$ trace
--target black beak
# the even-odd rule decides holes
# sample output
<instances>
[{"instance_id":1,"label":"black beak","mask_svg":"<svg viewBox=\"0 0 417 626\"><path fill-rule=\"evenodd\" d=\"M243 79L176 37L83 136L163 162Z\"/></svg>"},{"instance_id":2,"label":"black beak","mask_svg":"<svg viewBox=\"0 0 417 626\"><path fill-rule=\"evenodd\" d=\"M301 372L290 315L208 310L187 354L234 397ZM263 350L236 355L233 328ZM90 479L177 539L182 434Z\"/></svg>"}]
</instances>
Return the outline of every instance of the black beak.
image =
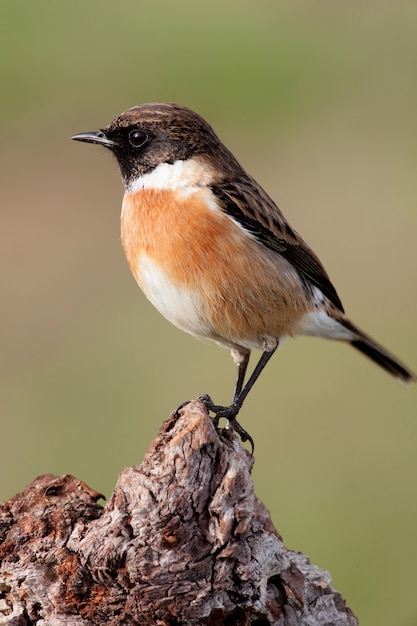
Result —
<instances>
[{"instance_id":1,"label":"black beak","mask_svg":"<svg viewBox=\"0 0 417 626\"><path fill-rule=\"evenodd\" d=\"M93 132L86 132L77 134L71 137L72 140L96 144L101 145L107 148L112 149L116 145L114 141L108 139L103 131L95 131Z\"/></svg>"}]
</instances>

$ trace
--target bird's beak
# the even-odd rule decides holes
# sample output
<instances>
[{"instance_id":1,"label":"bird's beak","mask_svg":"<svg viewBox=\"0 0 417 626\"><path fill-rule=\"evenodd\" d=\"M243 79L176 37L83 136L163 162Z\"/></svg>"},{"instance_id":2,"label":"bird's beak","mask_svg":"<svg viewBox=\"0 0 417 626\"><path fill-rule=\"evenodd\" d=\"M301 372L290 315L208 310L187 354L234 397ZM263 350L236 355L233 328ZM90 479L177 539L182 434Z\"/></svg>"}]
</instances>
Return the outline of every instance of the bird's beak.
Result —
<instances>
[{"instance_id":1,"label":"bird's beak","mask_svg":"<svg viewBox=\"0 0 417 626\"><path fill-rule=\"evenodd\" d=\"M72 140L96 144L101 145L110 149L111 149L116 145L115 142L107 138L107 137L103 131L94 131L90 132L85 132L77 134L71 137Z\"/></svg>"}]
</instances>

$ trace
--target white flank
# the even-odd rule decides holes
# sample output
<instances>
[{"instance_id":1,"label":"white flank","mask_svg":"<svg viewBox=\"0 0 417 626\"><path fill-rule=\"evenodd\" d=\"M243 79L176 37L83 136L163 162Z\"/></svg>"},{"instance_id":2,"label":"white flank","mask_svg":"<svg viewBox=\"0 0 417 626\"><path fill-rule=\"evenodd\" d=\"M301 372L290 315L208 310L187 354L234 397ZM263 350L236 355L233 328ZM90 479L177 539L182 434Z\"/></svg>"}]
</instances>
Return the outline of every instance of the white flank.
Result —
<instances>
[{"instance_id":1,"label":"white flank","mask_svg":"<svg viewBox=\"0 0 417 626\"><path fill-rule=\"evenodd\" d=\"M339 322L327 314L325 307L329 302L320 289L315 287L313 293L316 309L306 314L302 319L298 328L298 333L300 334L338 340L343 340L348 341L354 338L354 334L339 323Z\"/></svg>"},{"instance_id":2,"label":"white flank","mask_svg":"<svg viewBox=\"0 0 417 626\"><path fill-rule=\"evenodd\" d=\"M208 325L201 314L202 308L199 304L199 298L197 293L189 291L175 285L163 272L158 265L145 254L141 254L138 261L143 290L146 296L159 312L172 323L179 328L194 335L205 337L209 335Z\"/></svg>"},{"instance_id":3,"label":"white flank","mask_svg":"<svg viewBox=\"0 0 417 626\"><path fill-rule=\"evenodd\" d=\"M131 182L127 187L127 191L131 193L144 189L167 190L171 190L182 189L191 192L203 186L212 184L213 178L213 172L208 164L198 159L191 158L186 160L177 160L172 164L166 163L162 163L157 166L150 172L139 177Z\"/></svg>"},{"instance_id":4,"label":"white flank","mask_svg":"<svg viewBox=\"0 0 417 626\"><path fill-rule=\"evenodd\" d=\"M302 319L298 329L299 334L331 339L350 341L354 336L352 332L345 328L338 322L332 318L322 309L318 309L306 314Z\"/></svg>"}]
</instances>

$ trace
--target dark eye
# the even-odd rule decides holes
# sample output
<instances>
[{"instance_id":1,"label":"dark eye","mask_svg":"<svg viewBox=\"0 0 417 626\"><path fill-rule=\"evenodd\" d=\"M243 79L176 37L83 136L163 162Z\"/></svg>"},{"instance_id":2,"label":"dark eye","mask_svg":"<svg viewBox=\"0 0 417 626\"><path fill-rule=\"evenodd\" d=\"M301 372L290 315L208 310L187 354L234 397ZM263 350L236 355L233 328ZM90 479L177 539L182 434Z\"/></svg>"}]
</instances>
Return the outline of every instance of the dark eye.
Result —
<instances>
[{"instance_id":1,"label":"dark eye","mask_svg":"<svg viewBox=\"0 0 417 626\"><path fill-rule=\"evenodd\" d=\"M129 142L133 147L138 148L145 144L149 139L149 137L147 133L143 131L136 129L131 131L130 131L128 136Z\"/></svg>"}]
</instances>

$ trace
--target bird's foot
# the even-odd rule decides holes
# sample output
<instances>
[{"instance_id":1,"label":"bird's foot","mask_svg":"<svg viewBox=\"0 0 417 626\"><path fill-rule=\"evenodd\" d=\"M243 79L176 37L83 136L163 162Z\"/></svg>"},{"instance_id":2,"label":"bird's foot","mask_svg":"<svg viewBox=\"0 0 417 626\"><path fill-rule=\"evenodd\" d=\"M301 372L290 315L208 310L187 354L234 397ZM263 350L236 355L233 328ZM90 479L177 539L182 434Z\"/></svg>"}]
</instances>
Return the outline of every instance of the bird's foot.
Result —
<instances>
[{"instance_id":1,"label":"bird's foot","mask_svg":"<svg viewBox=\"0 0 417 626\"><path fill-rule=\"evenodd\" d=\"M251 446L251 453L253 456L254 450L254 441L247 431L240 425L236 418L237 415L241 407L236 402L227 407L214 404L214 403L209 395L205 394L197 398L206 406L207 410L215 414L213 421L217 428L220 418L224 418L228 420L230 428L240 436L242 442L248 441Z\"/></svg>"},{"instance_id":2,"label":"bird's foot","mask_svg":"<svg viewBox=\"0 0 417 626\"><path fill-rule=\"evenodd\" d=\"M191 402L189 401L184 401L178 406L173 415L174 419L177 420L180 416L179 412L182 409Z\"/></svg>"}]
</instances>

